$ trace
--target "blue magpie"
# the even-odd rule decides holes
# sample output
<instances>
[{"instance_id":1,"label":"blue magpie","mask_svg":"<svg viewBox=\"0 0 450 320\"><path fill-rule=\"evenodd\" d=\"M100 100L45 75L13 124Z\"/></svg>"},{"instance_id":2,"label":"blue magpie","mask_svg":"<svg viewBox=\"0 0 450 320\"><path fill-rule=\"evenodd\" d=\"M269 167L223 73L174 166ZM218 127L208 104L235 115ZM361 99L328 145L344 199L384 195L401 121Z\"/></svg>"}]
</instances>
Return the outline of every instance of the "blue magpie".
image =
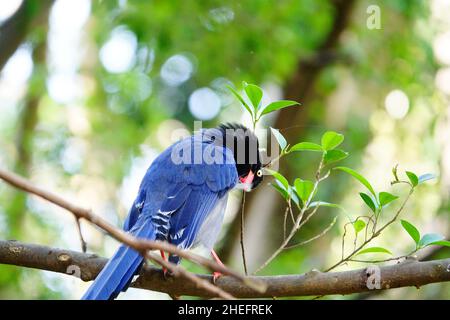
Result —
<instances>
[{"instance_id":1,"label":"blue magpie","mask_svg":"<svg viewBox=\"0 0 450 320\"><path fill-rule=\"evenodd\" d=\"M229 191L236 187L249 191L257 186L263 179L261 159L257 137L244 126L236 124L223 124L216 128L203 129L193 135L175 143L160 154L149 167L142 181L136 198L125 221L123 229L138 238L167 241L183 249L188 249L201 245L207 248L219 264L220 260L212 249L221 229ZM137 251L123 244L108 262L82 298L86 300L101 300L114 299L121 291L125 291L143 264L143 257ZM169 255L168 260L177 265L181 259L175 255Z\"/></svg>"}]
</instances>

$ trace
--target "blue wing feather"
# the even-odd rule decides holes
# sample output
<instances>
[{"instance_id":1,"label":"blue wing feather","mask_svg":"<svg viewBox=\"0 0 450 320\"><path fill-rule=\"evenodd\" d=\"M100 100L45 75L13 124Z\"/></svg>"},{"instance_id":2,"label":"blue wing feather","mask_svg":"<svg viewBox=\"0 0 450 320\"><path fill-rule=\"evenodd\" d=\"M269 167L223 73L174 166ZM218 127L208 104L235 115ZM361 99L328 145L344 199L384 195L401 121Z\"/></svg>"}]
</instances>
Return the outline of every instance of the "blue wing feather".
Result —
<instances>
[{"instance_id":1,"label":"blue wing feather","mask_svg":"<svg viewBox=\"0 0 450 320\"><path fill-rule=\"evenodd\" d=\"M190 248L194 241L198 231L202 223L206 218L208 214L216 205L218 198L217 193L206 190L200 187L199 189L192 191L188 201L180 209L175 212L170 221L169 242L170 242L182 248ZM181 234L179 233L183 230Z\"/></svg>"},{"instance_id":2,"label":"blue wing feather","mask_svg":"<svg viewBox=\"0 0 450 320\"><path fill-rule=\"evenodd\" d=\"M140 188L138 195L130 209L130 211L124 223L123 230L128 231L133 227L142 211L145 201L146 193L144 188Z\"/></svg>"}]
</instances>

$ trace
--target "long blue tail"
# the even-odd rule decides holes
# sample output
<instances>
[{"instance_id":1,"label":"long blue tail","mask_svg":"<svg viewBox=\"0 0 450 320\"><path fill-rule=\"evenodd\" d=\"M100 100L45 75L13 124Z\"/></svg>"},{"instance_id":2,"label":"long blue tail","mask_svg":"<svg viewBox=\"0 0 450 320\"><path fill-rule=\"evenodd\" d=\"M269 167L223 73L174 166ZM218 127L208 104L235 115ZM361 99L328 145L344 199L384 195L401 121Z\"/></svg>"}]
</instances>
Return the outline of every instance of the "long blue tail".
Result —
<instances>
[{"instance_id":1,"label":"long blue tail","mask_svg":"<svg viewBox=\"0 0 450 320\"><path fill-rule=\"evenodd\" d=\"M81 300L106 300L113 299L123 290L127 288L143 262L143 257L136 251L127 246L121 245L96 278L94 282L89 288L83 296ZM151 240L155 240L155 229L149 219L145 219L140 227L132 234L139 238L143 238Z\"/></svg>"}]
</instances>

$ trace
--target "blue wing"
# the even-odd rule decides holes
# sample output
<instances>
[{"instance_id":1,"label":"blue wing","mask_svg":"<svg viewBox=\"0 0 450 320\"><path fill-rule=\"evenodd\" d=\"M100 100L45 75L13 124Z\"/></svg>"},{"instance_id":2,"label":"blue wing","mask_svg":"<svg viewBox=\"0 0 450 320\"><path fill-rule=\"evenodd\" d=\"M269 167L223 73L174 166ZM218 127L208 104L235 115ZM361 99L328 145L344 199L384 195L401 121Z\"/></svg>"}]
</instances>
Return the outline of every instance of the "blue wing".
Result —
<instances>
[{"instance_id":1,"label":"blue wing","mask_svg":"<svg viewBox=\"0 0 450 320\"><path fill-rule=\"evenodd\" d=\"M157 231L157 239L166 240L182 248L189 248L194 244L200 229L208 216L221 201L229 190L234 187L238 179L236 167L232 153L229 149L214 144L210 137L214 135L215 128L203 131L203 137L199 134L181 141L165 151L155 160L144 178L137 198L125 224L126 230L130 230L133 221L137 221L139 215L150 216ZM178 150L188 150L192 152L200 150L203 154L207 153L219 161L206 163L174 163L173 156L176 151L174 147ZM194 162L194 155L187 158ZM209 230L202 230L203 233ZM174 257L173 262L178 258Z\"/></svg>"}]
</instances>

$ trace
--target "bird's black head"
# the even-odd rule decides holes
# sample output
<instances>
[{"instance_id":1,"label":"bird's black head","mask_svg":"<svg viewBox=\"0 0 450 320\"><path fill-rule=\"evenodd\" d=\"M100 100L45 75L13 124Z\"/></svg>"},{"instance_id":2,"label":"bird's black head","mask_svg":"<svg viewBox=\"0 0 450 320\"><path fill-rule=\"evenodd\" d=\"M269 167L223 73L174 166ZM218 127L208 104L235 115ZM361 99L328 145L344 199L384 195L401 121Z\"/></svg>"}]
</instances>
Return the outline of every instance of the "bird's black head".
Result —
<instances>
[{"instance_id":1,"label":"bird's black head","mask_svg":"<svg viewBox=\"0 0 450 320\"><path fill-rule=\"evenodd\" d=\"M259 152L259 144L258 139L254 133L246 127L242 125L234 123L227 123L219 126L218 128L221 132L224 138L224 146L233 151L234 158L240 182L244 184L249 184L253 190L259 184L263 181L263 176L261 160L261 156Z\"/></svg>"}]
</instances>

